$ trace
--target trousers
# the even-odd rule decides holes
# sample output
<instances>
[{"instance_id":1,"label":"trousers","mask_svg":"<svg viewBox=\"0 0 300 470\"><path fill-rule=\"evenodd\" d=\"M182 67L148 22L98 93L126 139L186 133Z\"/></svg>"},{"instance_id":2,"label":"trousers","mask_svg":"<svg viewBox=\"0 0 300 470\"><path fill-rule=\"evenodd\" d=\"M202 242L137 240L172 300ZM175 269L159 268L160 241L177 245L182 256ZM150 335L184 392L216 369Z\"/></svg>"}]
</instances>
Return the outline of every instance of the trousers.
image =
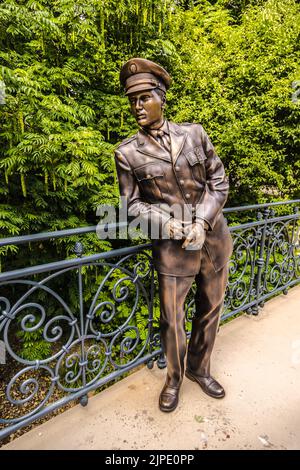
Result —
<instances>
[{"instance_id":1,"label":"trousers","mask_svg":"<svg viewBox=\"0 0 300 470\"><path fill-rule=\"evenodd\" d=\"M172 387L179 388L183 379L185 358L187 352L186 367L195 374L206 377L210 376L210 359L214 344L217 331L228 277L228 264L216 272L205 249L202 249L200 271L196 276L178 277L158 273L160 305L160 330L162 346L167 360L167 376L166 383ZM194 280L196 284L195 303L195 314L192 321L191 336L187 347L187 340L185 326L186 321L184 307L185 300Z\"/></svg>"}]
</instances>

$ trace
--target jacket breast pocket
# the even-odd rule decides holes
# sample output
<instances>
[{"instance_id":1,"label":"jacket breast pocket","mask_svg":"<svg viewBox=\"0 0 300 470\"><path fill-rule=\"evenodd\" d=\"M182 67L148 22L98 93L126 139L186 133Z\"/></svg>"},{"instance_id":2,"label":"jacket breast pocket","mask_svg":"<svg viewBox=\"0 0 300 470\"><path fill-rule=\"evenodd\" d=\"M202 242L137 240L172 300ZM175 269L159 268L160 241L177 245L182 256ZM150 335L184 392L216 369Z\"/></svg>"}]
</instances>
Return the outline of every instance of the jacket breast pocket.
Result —
<instances>
[{"instance_id":1,"label":"jacket breast pocket","mask_svg":"<svg viewBox=\"0 0 300 470\"><path fill-rule=\"evenodd\" d=\"M201 183L205 183L206 180L205 161L207 158L201 145L193 148L189 151L185 153L185 156L191 168L192 174L196 182Z\"/></svg>"},{"instance_id":2,"label":"jacket breast pocket","mask_svg":"<svg viewBox=\"0 0 300 470\"><path fill-rule=\"evenodd\" d=\"M134 173L145 196L155 201L163 199L163 195L161 189L163 187L164 179L165 179L163 170L160 164L154 163L152 164L148 164L138 168L134 169Z\"/></svg>"}]
</instances>

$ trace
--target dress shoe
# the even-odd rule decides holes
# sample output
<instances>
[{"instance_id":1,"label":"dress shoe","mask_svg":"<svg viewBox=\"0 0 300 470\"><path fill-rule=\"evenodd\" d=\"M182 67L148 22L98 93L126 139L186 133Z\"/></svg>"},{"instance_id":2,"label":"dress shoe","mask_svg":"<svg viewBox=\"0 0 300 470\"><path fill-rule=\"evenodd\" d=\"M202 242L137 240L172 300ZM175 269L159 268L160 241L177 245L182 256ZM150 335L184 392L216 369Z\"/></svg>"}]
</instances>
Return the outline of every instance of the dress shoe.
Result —
<instances>
[{"instance_id":1,"label":"dress shoe","mask_svg":"<svg viewBox=\"0 0 300 470\"><path fill-rule=\"evenodd\" d=\"M225 395L225 391L221 384L220 384L211 376L205 377L194 374L190 371L187 369L185 373L186 377L193 381L197 382L205 393L210 396L214 398L223 398Z\"/></svg>"},{"instance_id":2,"label":"dress shoe","mask_svg":"<svg viewBox=\"0 0 300 470\"><path fill-rule=\"evenodd\" d=\"M177 388L171 387L166 384L165 384L161 392L159 399L159 407L161 411L168 412L174 411L178 404L179 388Z\"/></svg>"}]
</instances>

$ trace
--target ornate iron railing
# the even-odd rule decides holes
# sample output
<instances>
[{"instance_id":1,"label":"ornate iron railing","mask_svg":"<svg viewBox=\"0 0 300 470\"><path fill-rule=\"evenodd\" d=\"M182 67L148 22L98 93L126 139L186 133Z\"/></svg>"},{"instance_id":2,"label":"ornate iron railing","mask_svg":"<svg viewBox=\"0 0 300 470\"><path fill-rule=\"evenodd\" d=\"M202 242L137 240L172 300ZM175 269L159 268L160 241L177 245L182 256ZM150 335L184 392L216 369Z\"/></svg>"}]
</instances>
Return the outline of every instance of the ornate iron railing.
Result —
<instances>
[{"instance_id":1,"label":"ornate iron railing","mask_svg":"<svg viewBox=\"0 0 300 470\"><path fill-rule=\"evenodd\" d=\"M82 242L76 242L75 247L76 258L0 273L0 343L2 360L6 352L6 362L0 366L2 370L2 411L4 400L9 406L9 416L0 416L0 439L76 399L84 406L88 403L88 393L103 386L142 364L152 368L156 359L159 367L166 367L160 343L158 324L159 308L156 292L157 286L149 244L140 245L83 257ZM230 274L222 316L223 320L243 312L256 315L267 299L281 292L287 294L288 288L300 282L299 215L298 209L300 200L223 209L228 219L234 242L234 250L229 269ZM25 244L94 232L97 227L84 228L1 239L0 246ZM41 353L31 358L20 350L20 334L23 338L34 334L34 341L41 346ZM192 290L186 304L187 330L189 330L194 305ZM256 221L248 221L246 216L255 212ZM87 281L92 295L86 297L85 293Z\"/></svg>"}]
</instances>

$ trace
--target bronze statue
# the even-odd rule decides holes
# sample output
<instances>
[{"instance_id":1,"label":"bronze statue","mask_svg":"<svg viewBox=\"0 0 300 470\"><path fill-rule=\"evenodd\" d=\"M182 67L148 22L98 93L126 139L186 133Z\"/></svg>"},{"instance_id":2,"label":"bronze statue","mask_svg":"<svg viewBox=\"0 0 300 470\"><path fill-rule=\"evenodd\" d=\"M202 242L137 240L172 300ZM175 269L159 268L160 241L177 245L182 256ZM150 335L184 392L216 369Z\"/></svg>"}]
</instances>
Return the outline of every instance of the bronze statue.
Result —
<instances>
[{"instance_id":1,"label":"bronze statue","mask_svg":"<svg viewBox=\"0 0 300 470\"><path fill-rule=\"evenodd\" d=\"M128 198L128 215L136 217L141 215L153 224L160 224L160 236L152 241L153 258L158 275L161 314L160 319L161 340L167 360L167 374L166 381L159 398L159 407L164 412L174 411L178 403L179 391L183 378L187 345L185 329L184 301L195 279L196 285L195 303L196 311L192 323L192 330L189 342L185 375L191 380L197 382L205 393L215 398L222 398L226 394L223 388L210 374L210 358L215 339L228 276L228 261L232 251L232 240L222 210L227 198L229 186L223 165L201 124L176 124L165 120L163 114L166 101L166 91L170 85L171 79L167 71L153 61L134 57L123 65L120 75L120 80L129 99L131 110L140 127L138 133L123 142L116 150L115 158L121 196ZM165 208L175 206L190 214L188 218L178 217L171 209L168 213Z\"/></svg>"}]
</instances>

